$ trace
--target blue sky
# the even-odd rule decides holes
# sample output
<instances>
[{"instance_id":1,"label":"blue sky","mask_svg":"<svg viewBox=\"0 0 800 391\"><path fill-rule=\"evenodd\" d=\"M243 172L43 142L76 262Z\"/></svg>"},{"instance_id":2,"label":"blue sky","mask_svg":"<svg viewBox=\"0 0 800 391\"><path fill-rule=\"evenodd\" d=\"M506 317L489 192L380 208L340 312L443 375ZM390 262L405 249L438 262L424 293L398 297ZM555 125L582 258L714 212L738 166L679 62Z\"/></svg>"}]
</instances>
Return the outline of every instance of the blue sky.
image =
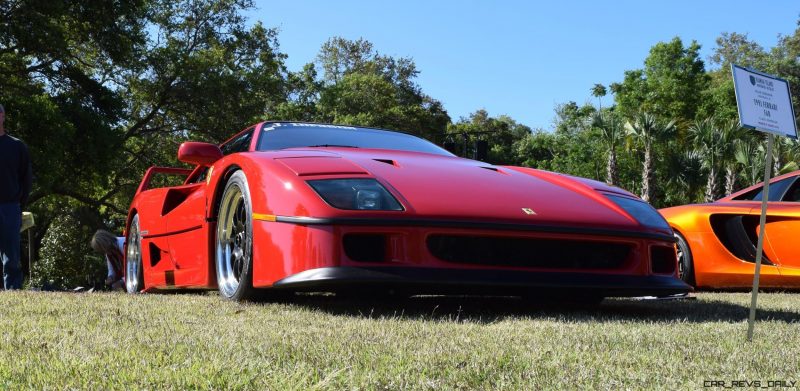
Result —
<instances>
[{"instance_id":1,"label":"blue sky","mask_svg":"<svg viewBox=\"0 0 800 391\"><path fill-rule=\"evenodd\" d=\"M418 81L425 93L441 101L453 120L485 107L492 116L506 114L530 127L551 129L556 104L569 101L596 102L589 92L594 83L608 84L622 80L624 70L641 68L650 48L655 44L679 36L687 43L694 39L702 45L702 54L708 68L708 58L721 32L744 33L767 49L776 45L779 34L790 35L795 31L800 14L800 0L740 1L675 0L669 1L467 1L407 0L399 2L378 1L256 0L257 9L248 14L252 20L261 20L266 26L278 28L281 51L288 55L287 66L293 71L314 60L321 44L334 35L354 40L362 37L372 42L380 54L413 58L421 72Z\"/></svg>"}]
</instances>

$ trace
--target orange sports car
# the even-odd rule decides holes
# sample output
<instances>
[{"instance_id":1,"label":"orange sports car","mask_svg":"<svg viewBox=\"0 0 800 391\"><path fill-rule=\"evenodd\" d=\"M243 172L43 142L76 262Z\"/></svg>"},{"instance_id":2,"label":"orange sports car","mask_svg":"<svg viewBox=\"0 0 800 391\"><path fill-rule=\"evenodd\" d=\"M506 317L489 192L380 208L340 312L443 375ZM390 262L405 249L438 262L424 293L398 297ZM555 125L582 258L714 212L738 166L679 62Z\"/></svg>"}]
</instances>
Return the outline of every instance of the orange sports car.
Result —
<instances>
[{"instance_id":1,"label":"orange sports car","mask_svg":"<svg viewBox=\"0 0 800 391\"><path fill-rule=\"evenodd\" d=\"M679 260L679 275L686 282L697 287L716 288L750 288L753 282L763 187L762 182L712 203L679 206L659 210L674 230ZM770 180L767 215L760 282L760 286L767 288L800 288L800 171L795 171Z\"/></svg>"}]
</instances>

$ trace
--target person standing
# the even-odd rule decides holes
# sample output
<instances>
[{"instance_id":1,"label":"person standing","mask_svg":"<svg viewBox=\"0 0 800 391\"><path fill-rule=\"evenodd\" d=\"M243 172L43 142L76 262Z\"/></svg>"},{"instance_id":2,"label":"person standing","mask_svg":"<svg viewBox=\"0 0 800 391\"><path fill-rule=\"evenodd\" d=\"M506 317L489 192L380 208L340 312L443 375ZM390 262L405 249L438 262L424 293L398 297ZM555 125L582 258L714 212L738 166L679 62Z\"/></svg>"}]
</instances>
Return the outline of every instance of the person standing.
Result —
<instances>
[{"instance_id":1,"label":"person standing","mask_svg":"<svg viewBox=\"0 0 800 391\"><path fill-rule=\"evenodd\" d=\"M0 260L2 260L4 289L8 290L13 289L21 289L23 278L20 257L20 235L22 208L27 202L32 182L32 172L28 149L22 141L7 134L4 127L5 115L4 107L0 103Z\"/></svg>"}]
</instances>

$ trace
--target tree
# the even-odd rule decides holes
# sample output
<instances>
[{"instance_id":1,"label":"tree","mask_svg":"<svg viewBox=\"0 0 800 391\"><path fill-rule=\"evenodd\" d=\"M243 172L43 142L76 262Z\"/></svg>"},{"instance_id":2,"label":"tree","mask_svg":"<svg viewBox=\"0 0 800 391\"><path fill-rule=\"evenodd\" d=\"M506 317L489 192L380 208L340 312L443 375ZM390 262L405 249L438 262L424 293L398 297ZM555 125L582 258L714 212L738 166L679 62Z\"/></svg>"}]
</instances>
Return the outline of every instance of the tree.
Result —
<instances>
[{"instance_id":1,"label":"tree","mask_svg":"<svg viewBox=\"0 0 800 391\"><path fill-rule=\"evenodd\" d=\"M724 121L719 125L721 133L721 163L725 170L725 182L724 193L726 196L732 194L736 186L737 179L736 164L736 145L744 136L743 130L736 119Z\"/></svg>"},{"instance_id":2,"label":"tree","mask_svg":"<svg viewBox=\"0 0 800 391\"><path fill-rule=\"evenodd\" d=\"M606 177L606 182L616 186L619 182L617 166L617 149L624 136L624 125L622 121L614 111L599 111L592 116L591 125L598 133L605 149L607 154Z\"/></svg>"},{"instance_id":3,"label":"tree","mask_svg":"<svg viewBox=\"0 0 800 391\"><path fill-rule=\"evenodd\" d=\"M694 40L688 47L684 47L682 40L677 37L669 42L661 42L654 45L644 63L644 69L640 70L626 71L624 81L619 85L612 86L615 90L615 98L621 112L627 117L631 117L640 111L651 113L661 118L672 118L679 124L687 123L695 118L697 108L701 102L701 92L706 89L708 81L703 62L699 57L700 45Z\"/></svg>"},{"instance_id":4,"label":"tree","mask_svg":"<svg viewBox=\"0 0 800 391\"><path fill-rule=\"evenodd\" d=\"M574 101L570 101L562 104L557 104L554 110L556 115L554 123L555 133L567 135L574 135L587 129L591 116L597 111L594 107L588 104L579 107Z\"/></svg>"},{"instance_id":5,"label":"tree","mask_svg":"<svg viewBox=\"0 0 800 391\"><path fill-rule=\"evenodd\" d=\"M432 138L444 132L450 119L440 102L423 93L414 80L419 73L414 62L407 58L395 58L382 55L375 51L371 43L362 39L351 41L337 36L328 40L322 47L316 61L324 71L320 86L319 99L316 106L316 121L391 128L408 131L427 138Z\"/></svg>"},{"instance_id":6,"label":"tree","mask_svg":"<svg viewBox=\"0 0 800 391\"><path fill-rule=\"evenodd\" d=\"M625 124L625 129L631 144L642 148L644 157L642 165L642 170L641 181L642 185L641 192L641 198L648 202L652 202L654 193L653 182L654 175L653 164L653 156L654 144L665 139L673 134L675 130L675 121L665 122L659 119L654 115L644 112L640 112L635 115L633 121L630 121Z\"/></svg>"},{"instance_id":7,"label":"tree","mask_svg":"<svg viewBox=\"0 0 800 391\"><path fill-rule=\"evenodd\" d=\"M707 175L704 175L703 168L703 163L704 159L701 153L695 149L678 148L676 141L671 141L668 146L669 150L676 152L667 155L667 162L666 183L672 191L667 191L663 200L666 205L681 205L696 202L704 196L704 190L707 180Z\"/></svg>"},{"instance_id":8,"label":"tree","mask_svg":"<svg viewBox=\"0 0 800 391\"><path fill-rule=\"evenodd\" d=\"M723 132L715 123L713 118L707 118L694 122L689 129L689 134L694 145L701 154L703 158L703 165L707 172L707 178L704 202L712 202L719 198L718 179L719 168L723 157L724 139Z\"/></svg>"},{"instance_id":9,"label":"tree","mask_svg":"<svg viewBox=\"0 0 800 391\"><path fill-rule=\"evenodd\" d=\"M729 75L732 64L761 70L766 69L768 62L768 55L758 43L749 40L747 34L734 33L723 32L720 36L716 38L716 45L710 58L711 63L719 67L719 70Z\"/></svg>"},{"instance_id":10,"label":"tree","mask_svg":"<svg viewBox=\"0 0 800 391\"><path fill-rule=\"evenodd\" d=\"M0 2L0 74L0 98L9 110L8 129L28 143L36 177L30 207L37 215L37 239L42 237L51 220L66 213L74 215L80 229L63 232L75 233L111 225L119 228L139 179L148 165L175 164L176 145L190 137L218 142L279 106L286 98L284 56L277 51L276 32L258 24L247 26L242 11L253 5L250 0L126 0L111 2L51 2L23 1Z\"/></svg>"},{"instance_id":11,"label":"tree","mask_svg":"<svg viewBox=\"0 0 800 391\"><path fill-rule=\"evenodd\" d=\"M800 113L800 61L797 60L800 58L800 20L798 20L796 29L793 34L780 37L777 45L771 50L768 68L768 72L775 74L787 80L789 84L792 98L792 102L795 114ZM796 119L799 129L800 127L800 115Z\"/></svg>"},{"instance_id":12,"label":"tree","mask_svg":"<svg viewBox=\"0 0 800 391\"><path fill-rule=\"evenodd\" d=\"M601 98L605 96L607 94L607 90L605 86L601 84L597 83L599 84L596 84L592 87L591 92L594 97L598 98L598 110L602 110Z\"/></svg>"},{"instance_id":13,"label":"tree","mask_svg":"<svg viewBox=\"0 0 800 391\"><path fill-rule=\"evenodd\" d=\"M520 142L531 134L530 128L517 122L506 114L496 117L491 117L485 109L480 109L470 114L468 118L462 118L458 121L449 125L447 129L448 136L454 140L460 140L464 134L468 135L469 141L484 140L489 143L489 148L487 161L493 164L518 165L523 163L528 157L518 155ZM462 156L469 156L469 151L460 151Z\"/></svg>"},{"instance_id":14,"label":"tree","mask_svg":"<svg viewBox=\"0 0 800 391\"><path fill-rule=\"evenodd\" d=\"M736 140L734 155L737 163L742 169L741 174L746 186L754 185L761 181L764 170L764 165L766 158L766 151L763 143L757 141L755 137Z\"/></svg>"}]
</instances>

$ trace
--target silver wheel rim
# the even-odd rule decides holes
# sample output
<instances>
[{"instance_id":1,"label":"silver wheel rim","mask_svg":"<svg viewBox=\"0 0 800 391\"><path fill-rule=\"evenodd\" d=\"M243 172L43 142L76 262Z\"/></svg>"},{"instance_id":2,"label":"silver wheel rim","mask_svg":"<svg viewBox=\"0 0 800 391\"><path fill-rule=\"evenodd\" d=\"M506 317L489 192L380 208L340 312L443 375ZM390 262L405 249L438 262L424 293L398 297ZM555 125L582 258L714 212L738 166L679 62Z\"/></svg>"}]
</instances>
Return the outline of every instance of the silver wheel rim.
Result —
<instances>
[{"instance_id":1,"label":"silver wheel rim","mask_svg":"<svg viewBox=\"0 0 800 391\"><path fill-rule=\"evenodd\" d=\"M126 280L125 278L126 289L128 293L138 293L141 286L139 280L141 264L141 238L138 227L138 216L136 216L131 226L131 230L128 238L126 260Z\"/></svg>"},{"instance_id":2,"label":"silver wheel rim","mask_svg":"<svg viewBox=\"0 0 800 391\"><path fill-rule=\"evenodd\" d=\"M250 256L246 199L238 185L233 185L226 192L221 204L217 230L216 261L219 288L221 293L227 297L232 297L238 290L245 266L249 261Z\"/></svg>"}]
</instances>

